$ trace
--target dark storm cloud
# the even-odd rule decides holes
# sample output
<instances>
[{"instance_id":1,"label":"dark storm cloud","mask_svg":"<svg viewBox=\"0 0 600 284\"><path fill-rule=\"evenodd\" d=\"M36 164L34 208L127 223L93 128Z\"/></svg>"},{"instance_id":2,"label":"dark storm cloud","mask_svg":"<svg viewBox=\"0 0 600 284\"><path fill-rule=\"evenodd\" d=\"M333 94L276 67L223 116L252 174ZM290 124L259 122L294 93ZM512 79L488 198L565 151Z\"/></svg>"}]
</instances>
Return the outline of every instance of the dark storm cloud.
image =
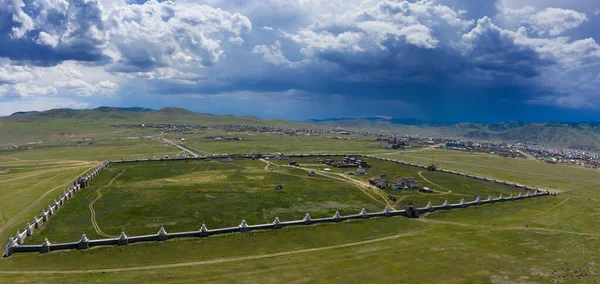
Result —
<instances>
[{"instance_id":1,"label":"dark storm cloud","mask_svg":"<svg viewBox=\"0 0 600 284\"><path fill-rule=\"evenodd\" d=\"M86 62L93 62L108 61L107 56L102 52L107 40L102 19L103 13L102 7L98 1L89 1L80 0L69 2L68 6L44 6L43 2L23 6L21 22L15 20L16 10L0 7L0 57L8 58L17 64L44 66L53 66L65 60L72 60ZM10 0L14 2L20 2L17 0Z\"/></svg>"},{"instance_id":2,"label":"dark storm cloud","mask_svg":"<svg viewBox=\"0 0 600 284\"><path fill-rule=\"evenodd\" d=\"M32 76L9 76L10 66L59 66L75 61L77 66L96 65L97 77L111 77L111 90L118 90L116 98L132 101L146 101L163 96L166 101L185 98L202 98L190 101L188 107L199 110L212 104L212 109L247 111L252 101L277 100L277 94L283 94L279 101L290 108L302 100L302 106L293 117L322 116L334 112L342 116L382 114L436 119L435 115L447 117L503 119L511 113L532 120L531 110L546 116L559 108L566 113L568 108L594 108L600 101L594 94L600 84L600 48L594 39L598 38L596 4L579 1L560 6L560 1L524 0L521 6L517 0L482 1L470 0L349 0L345 1L291 0L226 1L222 0L189 1L105 1L103 7L96 1L25 1L23 5L0 6L0 57L7 61L0 62L0 82L4 75L13 87L4 91L5 95L17 90L22 94L45 92L26 89L33 82ZM81 76L55 86L60 94L72 85L95 90L84 94L99 94L101 79L88 82ZM44 69L22 69L21 73L37 72L36 78L44 78ZM18 4L22 0L6 0ZM108 97L103 104L111 104Z\"/></svg>"}]
</instances>

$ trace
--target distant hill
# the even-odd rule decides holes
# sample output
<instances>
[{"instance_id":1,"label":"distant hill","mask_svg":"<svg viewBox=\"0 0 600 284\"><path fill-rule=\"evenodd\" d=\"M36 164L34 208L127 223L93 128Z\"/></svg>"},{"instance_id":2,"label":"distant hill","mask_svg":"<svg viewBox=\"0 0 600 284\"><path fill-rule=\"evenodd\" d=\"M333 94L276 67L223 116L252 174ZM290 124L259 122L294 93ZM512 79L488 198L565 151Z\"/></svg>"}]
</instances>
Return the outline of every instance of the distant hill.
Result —
<instances>
[{"instance_id":1,"label":"distant hill","mask_svg":"<svg viewBox=\"0 0 600 284\"><path fill-rule=\"evenodd\" d=\"M56 109L44 111L19 112L0 118L0 145L46 139L50 135L58 135L76 133L80 135L88 133L114 131L109 125L116 124L157 123L170 123L203 125L226 124L240 124L294 128L347 129L394 132L412 135L479 140L486 140L542 144L542 145L576 149L600 151L600 122L562 122L530 123L515 121L492 124L463 122L455 123L428 121L406 118L379 117L322 119L299 122L277 119L269 120L247 115L243 116L202 114L180 108L169 107L156 110L138 107L123 108L104 106L99 108L78 110L68 109Z\"/></svg>"},{"instance_id":2,"label":"distant hill","mask_svg":"<svg viewBox=\"0 0 600 284\"><path fill-rule=\"evenodd\" d=\"M377 117L351 118L338 118L316 119L311 119L306 121L312 123L325 124L329 124L333 125L340 124L351 124L360 125L363 120L367 125L365 126L369 126L368 123L375 123L386 124L384 123L407 125L412 125L416 126L425 125L437 125L437 126L450 124L446 123L434 121L426 121L410 118L398 118L377 116Z\"/></svg>"},{"instance_id":3,"label":"distant hill","mask_svg":"<svg viewBox=\"0 0 600 284\"><path fill-rule=\"evenodd\" d=\"M549 146L596 151L600 151L600 122L591 121L587 122L562 122L530 123L519 121L504 122L493 124L464 122L460 123L449 123L415 120L417 119L405 119L374 117L364 118L340 118L313 120L308 122L333 127L366 129L392 131L414 135L480 140L487 140L528 143L534 143Z\"/></svg>"},{"instance_id":4,"label":"distant hill","mask_svg":"<svg viewBox=\"0 0 600 284\"><path fill-rule=\"evenodd\" d=\"M151 112L155 111L155 110L148 108L136 107L122 108L116 107L103 106L96 108L99 110L104 111L119 110L129 112Z\"/></svg>"},{"instance_id":5,"label":"distant hill","mask_svg":"<svg viewBox=\"0 0 600 284\"><path fill-rule=\"evenodd\" d=\"M65 108L43 111L17 112L5 117L0 117L0 122L29 122L52 123L60 122L64 125L68 125L69 122L78 123L85 122L89 123L92 122L103 125L133 123L175 123L204 125L215 124L246 124L266 126L305 128L315 126L307 123L282 120L274 119L276 120L263 119L253 116L244 116L201 114L185 109L168 107L157 110L147 108L135 107L122 108L116 107L103 106L98 108L77 110Z\"/></svg>"},{"instance_id":6,"label":"distant hill","mask_svg":"<svg viewBox=\"0 0 600 284\"><path fill-rule=\"evenodd\" d=\"M137 107L125 108L109 107L105 106L100 108L79 110L69 109L55 109L44 111L20 112L0 118L0 146L16 144L22 144L39 141L53 141L78 137L114 137L114 135L132 135L134 132L119 132L115 134L116 129L110 125L122 124L165 123L199 125L240 124L289 128L327 128L329 127L293 121L261 119L253 116L242 116L202 114L179 108L164 108L157 110Z\"/></svg>"}]
</instances>

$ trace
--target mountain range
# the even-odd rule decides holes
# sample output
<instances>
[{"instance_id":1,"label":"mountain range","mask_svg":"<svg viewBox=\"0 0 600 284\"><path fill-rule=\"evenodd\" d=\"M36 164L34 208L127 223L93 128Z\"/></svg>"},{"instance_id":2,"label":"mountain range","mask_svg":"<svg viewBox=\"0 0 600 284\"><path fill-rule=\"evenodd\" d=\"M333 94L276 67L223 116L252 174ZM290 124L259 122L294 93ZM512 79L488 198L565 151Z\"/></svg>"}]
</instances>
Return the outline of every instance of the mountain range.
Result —
<instances>
[{"instance_id":1,"label":"mountain range","mask_svg":"<svg viewBox=\"0 0 600 284\"><path fill-rule=\"evenodd\" d=\"M365 118L342 118L311 120L309 122L332 127L344 127L358 129L372 129L387 130L391 132L399 132L411 135L425 135L429 136L464 139L532 143L548 146L595 151L600 150L600 122L595 121L579 122L557 122L531 123L520 121L516 121L496 123L472 123L468 122L450 123L412 119L406 119L375 117L367 117Z\"/></svg>"},{"instance_id":2,"label":"mountain range","mask_svg":"<svg viewBox=\"0 0 600 284\"><path fill-rule=\"evenodd\" d=\"M433 121L425 121L416 119L384 117L313 119L302 122L276 119L271 120L263 119L253 116L242 116L202 114L179 108L164 108L157 110L139 107L121 108L104 106L99 108L78 110L70 109L54 109L45 111L19 112L0 118L0 123L14 123L9 127L5 127L5 131L14 130L6 135L18 133L27 134L27 126L22 123L37 123L35 127L31 124L30 128L36 128L37 134L42 130L68 132L72 124L84 121L96 126L123 123L170 123L193 124L239 124L302 128L329 128L392 132L404 134L463 139L532 143L548 146L585 150L600 151L600 122L593 121L583 122L557 122L531 123L520 121L516 121L497 123L479 123L463 122L457 123Z\"/></svg>"}]
</instances>

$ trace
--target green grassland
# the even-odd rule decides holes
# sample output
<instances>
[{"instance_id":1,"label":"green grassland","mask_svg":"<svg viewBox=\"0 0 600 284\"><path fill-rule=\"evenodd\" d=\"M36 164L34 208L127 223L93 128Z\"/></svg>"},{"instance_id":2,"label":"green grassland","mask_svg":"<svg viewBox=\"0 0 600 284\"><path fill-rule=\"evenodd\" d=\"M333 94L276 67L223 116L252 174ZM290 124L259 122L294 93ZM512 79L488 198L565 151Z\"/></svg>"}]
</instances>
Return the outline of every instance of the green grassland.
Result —
<instances>
[{"instance_id":1,"label":"green grassland","mask_svg":"<svg viewBox=\"0 0 600 284\"><path fill-rule=\"evenodd\" d=\"M60 195L79 176L92 169L110 157L118 158L133 155L171 155L179 153L180 149L155 140L98 139L93 141L93 144L79 144L75 142L35 145L20 148L16 150L4 150L0 152L0 239L5 239L15 234L16 230L24 227L25 223L29 221L52 201Z\"/></svg>"},{"instance_id":2,"label":"green grassland","mask_svg":"<svg viewBox=\"0 0 600 284\"><path fill-rule=\"evenodd\" d=\"M201 239L185 239L156 243L137 244L126 247L102 247L85 251L55 252L47 254L17 254L0 263L1 270L35 271L31 274L1 275L8 281L63 281L118 282L125 283L135 281L150 282L167 281L172 282L207 281L211 282L278 283L291 281L368 283L388 281L399 282L432 281L442 283L587 283L597 280L598 234L587 232L539 228L535 225L555 218L544 213L544 209L562 203L562 218L577 217L570 214L575 207L575 203L564 202L564 197L524 200L525 204L509 203L490 205L440 213L449 218L424 218L413 220L402 218L381 218L337 224L317 225ZM485 218L509 218L500 220L489 219L481 225L474 221L490 207L498 207L494 214ZM129 268L123 271L103 270L111 268ZM50 274L39 274L38 270L47 270ZM71 272L64 275L60 271Z\"/></svg>"},{"instance_id":3,"label":"green grassland","mask_svg":"<svg viewBox=\"0 0 600 284\"><path fill-rule=\"evenodd\" d=\"M385 151L373 136L351 135L343 135L344 140L337 139L338 136L333 134L293 135L270 133L248 132L230 132L219 130L210 130L202 134L182 135L168 134L164 136L175 141L182 137L186 138L185 146L200 153L248 153L252 152L269 153L283 152L290 153L324 153L328 152L337 153L348 153L381 152ZM242 141L231 141L208 139L206 138L216 136L242 138Z\"/></svg>"},{"instance_id":4,"label":"green grassland","mask_svg":"<svg viewBox=\"0 0 600 284\"><path fill-rule=\"evenodd\" d=\"M63 139L71 139L87 137L109 138L114 137L125 137L129 135L145 135L151 133L157 133L152 129L139 129L117 128L110 126L117 124L169 123L178 124L205 125L230 124L239 124L296 128L329 129L329 127L277 119L271 120L262 119L251 116L216 115L208 114L199 114L182 109L170 108L166 108L151 112L134 112L115 109L92 109L84 110L56 109L43 112L0 117L0 145L22 144L30 142Z\"/></svg>"},{"instance_id":5,"label":"green grassland","mask_svg":"<svg viewBox=\"0 0 600 284\"><path fill-rule=\"evenodd\" d=\"M0 261L0 282L14 283L31 282L164 282L185 283L189 282L254 283L308 282L363 283L385 282L496 283L592 283L600 281L600 225L597 221L599 214L600 186L597 182L598 171L559 165L551 165L532 160L510 159L490 155L438 150L418 152L394 152L383 156L427 164L433 159L436 165L450 169L486 175L532 185L546 186L562 191L557 197L546 197L424 214L418 219L395 217L297 227L197 239L181 239L119 247L101 247L80 251L58 251L45 254L19 253ZM180 150L160 143L147 146L143 140L133 140L130 146L117 145L96 148L91 145L84 156L67 156L55 152L77 153L68 146L53 148L41 147L0 155L0 176L2 201L5 205L13 202L27 206L28 200L18 196L22 193L41 200L0 234L2 241L10 236L62 190L43 196L46 191L70 181L69 175L86 170L86 161L100 161L104 158L126 155L131 150L140 155L174 154ZM89 201L97 196L94 188L119 173L119 168L112 165L109 169L94 180L93 188L87 189L66 204L39 235L61 226L61 218L70 218L69 210L81 212L72 216L83 223L68 224L74 227L67 237L71 240L79 235L82 227L89 227ZM424 178L464 196L511 191L510 187L489 187L471 179L458 181L447 180L441 173L423 173ZM413 168L368 161L375 167L366 171L375 176L384 170L390 178L402 175L412 175L425 185ZM297 180L283 182L285 194L297 182L322 182L305 178L306 171L302 169L293 170L282 166L272 166L274 177L286 172L300 175ZM36 173L25 186L7 179ZM111 197L111 189L107 186L100 201L126 202ZM112 221L110 234L120 231L126 220ZM54 178L66 164L75 167L80 162L81 167ZM114 182L115 188L125 182L131 167ZM15 207L3 213L9 220L21 211ZM335 147L355 147L350 146L323 144L322 151L335 151ZM210 221L201 213L191 219L198 224ZM445 196L425 195L422 199L411 199L418 203ZM321 168L310 161L302 161L303 167ZM271 180L264 194L274 194ZM115 220L115 216L103 216L99 210L97 217ZM192 217L197 210L191 211L177 213ZM447 192L431 184L436 194ZM248 216L227 217L222 220L237 220ZM263 216L261 211L256 220L273 220ZM255 161L257 172L265 162ZM370 198L355 205L360 206L376 199ZM182 176L175 167L171 173L176 177ZM405 193L389 191L382 194L401 195ZM243 141L230 147L246 147ZM347 187L362 196L357 187ZM360 183L369 177L355 177ZM450 200L457 200L460 196L449 195ZM364 148L355 151L375 152ZM93 228L85 231L93 236ZM265 172L250 174L266 176ZM330 213L333 207L321 212ZM317 178L326 178L319 172Z\"/></svg>"},{"instance_id":6,"label":"green grassland","mask_svg":"<svg viewBox=\"0 0 600 284\"><path fill-rule=\"evenodd\" d=\"M272 222L277 215L282 220L299 220L308 212L314 218L331 217L337 209L342 215L355 214L363 208L370 212L380 211L387 205L401 209L408 201L424 207L429 200L439 205L446 199L456 204L462 197L473 201L475 193L482 196L519 193L514 187L483 182L445 173L427 173L428 182L417 175L423 173L417 168L368 159L372 172L387 172L390 177L413 175L422 183L443 184L455 190L436 188L437 193L429 194L411 190L395 191L374 189L370 191L352 182L332 174L323 173L316 177L308 177L306 170L290 167L265 168L267 162L255 160L241 160L225 163L217 161L172 161L113 164L95 179L92 186L77 196L55 216L50 224L35 234L27 243L41 243L45 237L57 242L75 241L81 232L86 232L89 238L117 237L122 229L131 235L155 234L161 225L165 225L168 230L176 232L197 230L204 221L210 229L237 226L243 218L252 225ZM399 197L396 203L386 204L387 193ZM99 228L93 227L90 204L94 210L94 220ZM274 191L275 184L284 184L284 190ZM309 162L311 158L301 158L299 162ZM357 180L366 181L366 175Z\"/></svg>"},{"instance_id":7,"label":"green grassland","mask_svg":"<svg viewBox=\"0 0 600 284\"><path fill-rule=\"evenodd\" d=\"M225 163L214 161L177 161L113 164L93 180L93 185L77 196L54 217L51 223L32 238L31 243L41 243L45 237L57 242L74 241L83 230L92 238L102 238L92 225L89 205L94 199L95 219L102 232L117 237L124 228L129 235L155 234L163 223L168 230L177 232L198 230L204 221L209 228L220 228L236 226L244 219L250 224L271 223L277 215L282 220L299 220L308 212L313 218L330 217L338 210L343 214L356 214L364 207L371 211L383 209L385 205L365 195L352 184L330 179L309 177L304 171L294 169L272 172L265 169L265 162L246 160ZM284 184L284 190L274 191L275 184Z\"/></svg>"},{"instance_id":8,"label":"green grassland","mask_svg":"<svg viewBox=\"0 0 600 284\"><path fill-rule=\"evenodd\" d=\"M314 158L305 157L303 158L293 159L300 164L302 168L313 169L317 171L320 175L329 176L330 174L320 171L325 168L329 168L332 174L338 176L342 176L347 179L357 180L367 185L369 177L379 177L382 172L387 175L388 182L393 183L397 178L408 177L412 177L418 182L421 187L428 187L435 191L432 193L422 193L415 190L393 190L389 188L383 190L375 189L386 196L391 195L398 199L394 206L398 209L402 209L405 204L410 202L420 207L424 206L430 201L435 205L442 204L446 199L451 203L457 203L463 198L467 201L471 201L475 199L477 195L484 199L491 195L495 198L501 194L508 197L511 193L516 196L520 192L517 188L510 186L492 183L441 172L429 172L425 169L372 159L364 159L372 168L366 168L367 175L347 175L348 170L356 170L351 168L337 168L316 162ZM272 160L272 162L285 166L290 161L280 160ZM342 159L338 157L336 159Z\"/></svg>"},{"instance_id":9,"label":"green grassland","mask_svg":"<svg viewBox=\"0 0 600 284\"><path fill-rule=\"evenodd\" d=\"M476 173L480 175L485 175L499 179L513 181L531 186L535 185L552 188L558 191L566 191L584 187L591 184L600 184L600 172L596 169L589 169L563 164L551 164L532 159L510 158L504 158L496 155L441 149L428 149L423 151L405 152L400 151L388 153L383 157L424 164L433 163L439 167L456 170L469 173Z\"/></svg>"},{"instance_id":10,"label":"green grassland","mask_svg":"<svg viewBox=\"0 0 600 284\"><path fill-rule=\"evenodd\" d=\"M0 161L5 160L27 160L31 161L44 160L68 160L91 161L119 160L122 158L127 159L131 157L140 158L144 156L148 157L179 154L181 150L177 148L170 146L163 141L153 139L124 138L120 139L98 139L83 141L69 141L25 146L14 150L6 150L0 151Z\"/></svg>"}]
</instances>

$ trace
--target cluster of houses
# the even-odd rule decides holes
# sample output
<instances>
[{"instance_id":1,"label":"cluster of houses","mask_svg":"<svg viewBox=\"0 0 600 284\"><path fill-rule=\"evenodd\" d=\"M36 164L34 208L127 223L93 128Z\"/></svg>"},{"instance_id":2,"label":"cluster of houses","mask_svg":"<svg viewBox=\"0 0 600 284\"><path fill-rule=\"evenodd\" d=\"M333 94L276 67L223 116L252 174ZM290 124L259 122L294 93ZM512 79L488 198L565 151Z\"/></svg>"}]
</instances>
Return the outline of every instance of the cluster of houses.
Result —
<instances>
[{"instance_id":1,"label":"cluster of houses","mask_svg":"<svg viewBox=\"0 0 600 284\"><path fill-rule=\"evenodd\" d=\"M240 137L233 137L215 136L205 136L207 137L203 137L208 140L221 141L241 141L244 140Z\"/></svg>"},{"instance_id":2,"label":"cluster of houses","mask_svg":"<svg viewBox=\"0 0 600 284\"><path fill-rule=\"evenodd\" d=\"M443 139L426 137L403 135L405 136L389 136L381 135L374 140L376 141L388 143L384 148L393 149L405 149L411 147L416 147L414 148L429 146L442 143L447 140Z\"/></svg>"},{"instance_id":3,"label":"cluster of houses","mask_svg":"<svg viewBox=\"0 0 600 284\"><path fill-rule=\"evenodd\" d=\"M380 176L380 178L375 177L371 177L369 180L369 184L375 186L380 189L384 189L388 187L387 178L386 174L384 173L383 172Z\"/></svg>"},{"instance_id":4,"label":"cluster of houses","mask_svg":"<svg viewBox=\"0 0 600 284\"><path fill-rule=\"evenodd\" d=\"M326 164L333 167L340 168L355 168L359 167L364 168L369 168L371 167L366 161L352 157L346 156L341 160L329 159L325 159L321 160L321 163Z\"/></svg>"},{"instance_id":5,"label":"cluster of houses","mask_svg":"<svg viewBox=\"0 0 600 284\"><path fill-rule=\"evenodd\" d=\"M514 147L510 144L502 142L498 143L492 142L481 142L466 140L458 140L454 141L448 141L443 145L447 149L456 150L460 150L473 152L477 152L488 153L493 155L497 155L502 157L513 158L525 158L525 156Z\"/></svg>"},{"instance_id":6,"label":"cluster of houses","mask_svg":"<svg viewBox=\"0 0 600 284\"><path fill-rule=\"evenodd\" d=\"M143 124L113 124L112 127L143 128L148 128L155 129L164 133L177 133L182 135L191 134L204 134L206 130L219 129L226 131L237 132L249 132L270 133L274 133L292 135L307 134L305 135L322 134L349 135L364 135L362 136L389 135L384 133L333 129L328 130L318 129L293 128L251 125L231 124L205 125L173 124L166 124L147 123Z\"/></svg>"},{"instance_id":7,"label":"cluster of houses","mask_svg":"<svg viewBox=\"0 0 600 284\"><path fill-rule=\"evenodd\" d=\"M420 188L418 182L412 177L407 177L397 178L395 182L390 185L388 181L387 176L384 172L378 177L371 177L369 180L369 184L374 186L380 189L385 189L390 188L393 190L418 190L422 192L429 193L434 191L426 187Z\"/></svg>"},{"instance_id":8,"label":"cluster of houses","mask_svg":"<svg viewBox=\"0 0 600 284\"><path fill-rule=\"evenodd\" d=\"M346 174L351 175L366 175L367 173L365 169L360 165L359 165L357 169L354 171L350 171Z\"/></svg>"},{"instance_id":9,"label":"cluster of houses","mask_svg":"<svg viewBox=\"0 0 600 284\"><path fill-rule=\"evenodd\" d=\"M392 190L396 190L413 189L418 189L420 184L416 181L415 181L413 177L401 177L403 178L398 178L394 184L392 184Z\"/></svg>"}]
</instances>

